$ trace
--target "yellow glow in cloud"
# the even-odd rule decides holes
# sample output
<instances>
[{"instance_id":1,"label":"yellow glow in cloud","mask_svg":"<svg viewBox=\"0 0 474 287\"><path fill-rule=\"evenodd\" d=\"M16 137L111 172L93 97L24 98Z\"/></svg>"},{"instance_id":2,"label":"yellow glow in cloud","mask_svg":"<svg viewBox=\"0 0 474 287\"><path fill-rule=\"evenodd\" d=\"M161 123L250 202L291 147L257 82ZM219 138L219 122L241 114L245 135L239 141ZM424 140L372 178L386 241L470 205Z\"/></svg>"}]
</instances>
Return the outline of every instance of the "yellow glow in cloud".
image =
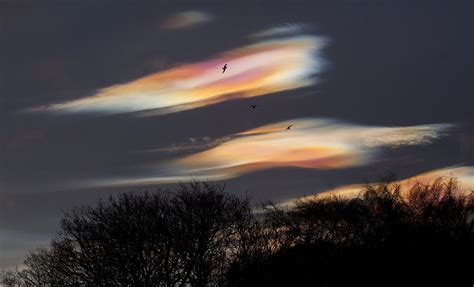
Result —
<instances>
[{"instance_id":1,"label":"yellow glow in cloud","mask_svg":"<svg viewBox=\"0 0 474 287\"><path fill-rule=\"evenodd\" d=\"M429 171L400 181L401 193L402 195L406 195L416 184L421 184L426 185L434 183L437 179L441 178L446 179L455 178L459 181L461 190L462 191L467 194L474 190L474 167L464 166L459 167L451 167ZM323 192L313 195L298 199L303 201L308 200L330 198L334 196L342 198L349 198L347 199L358 197L365 188L365 184L354 184L350 185L345 185L332 190ZM297 200L290 200L281 204L290 206L295 204Z\"/></svg>"},{"instance_id":2,"label":"yellow glow in cloud","mask_svg":"<svg viewBox=\"0 0 474 287\"><path fill-rule=\"evenodd\" d=\"M128 181L124 181L128 183L160 183L194 179L211 180L220 180L234 177L259 170L281 167L295 167L317 169L333 169L359 166L372 162L381 148L405 145L420 145L429 143L443 135L451 126L442 124L401 127L372 127L342 123L334 120L308 119L297 119L268 125L234 135L228 140L204 151L173 160L158 167L159 172L156 177ZM289 130L285 129L290 124L295 125Z\"/></svg>"},{"instance_id":3,"label":"yellow glow in cloud","mask_svg":"<svg viewBox=\"0 0 474 287\"><path fill-rule=\"evenodd\" d=\"M116 85L98 91L95 95L79 99L35 109L37 111L52 111L68 113L79 112L95 112L112 114L126 112L132 112L152 110L159 114L175 112L194 108L225 101L234 98L241 98L254 97L281 91L289 90L310 85L314 83L313 75L320 71L323 65L319 55L320 50L325 44L325 39L313 36L298 36L282 39L265 41L228 52L210 60L194 64L185 65L152 74L124 84ZM229 67L224 74L221 69L225 62Z\"/></svg>"}]
</instances>

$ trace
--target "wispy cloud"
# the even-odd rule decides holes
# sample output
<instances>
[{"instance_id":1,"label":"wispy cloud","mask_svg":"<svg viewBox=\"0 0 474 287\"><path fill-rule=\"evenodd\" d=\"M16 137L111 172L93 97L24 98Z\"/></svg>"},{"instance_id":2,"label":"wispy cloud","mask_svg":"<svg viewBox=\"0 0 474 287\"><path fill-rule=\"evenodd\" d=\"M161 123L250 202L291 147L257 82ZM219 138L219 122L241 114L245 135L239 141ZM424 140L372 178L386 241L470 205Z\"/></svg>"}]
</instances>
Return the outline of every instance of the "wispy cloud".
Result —
<instances>
[{"instance_id":1,"label":"wispy cloud","mask_svg":"<svg viewBox=\"0 0 474 287\"><path fill-rule=\"evenodd\" d=\"M305 27L304 25L300 24L283 24L285 25L281 25L277 26L264 30L256 32L249 35L250 38L262 38L267 37L284 36L288 36L289 34L293 34L302 33Z\"/></svg>"},{"instance_id":2,"label":"wispy cloud","mask_svg":"<svg viewBox=\"0 0 474 287\"><path fill-rule=\"evenodd\" d=\"M169 17L162 23L162 27L168 29L175 30L182 29L186 29L202 24L212 21L212 17L208 14L200 11L183 11L185 12L180 12L173 15Z\"/></svg>"},{"instance_id":3,"label":"wispy cloud","mask_svg":"<svg viewBox=\"0 0 474 287\"><path fill-rule=\"evenodd\" d=\"M336 120L310 119L297 119L268 125L240 133L232 135L226 141L206 150L199 152L158 165L156 176L143 179L119 180L124 184L172 182L194 179L213 180L223 180L259 170L281 167L295 167L315 169L333 169L353 167L367 164L374 161L378 152L385 147L396 147L404 145L421 145L430 143L445 134L451 126L447 124L427 125L403 127L372 127L343 123ZM294 125L292 129L285 130L289 123ZM110 184L119 183L111 180Z\"/></svg>"},{"instance_id":4,"label":"wispy cloud","mask_svg":"<svg viewBox=\"0 0 474 287\"><path fill-rule=\"evenodd\" d=\"M445 179L456 178L460 184L461 192L468 194L472 191L474 191L474 167L468 166L459 166L455 167L447 167L426 172L400 181L401 193L402 195L406 194L417 184L425 184L423 185L431 184L436 180L440 178ZM353 184L351 185L346 185L335 188L335 189L304 197L283 202L281 205L288 206L294 205L298 201L305 201L328 198L335 196L342 198L354 198L360 195L362 190L364 190L366 184Z\"/></svg>"},{"instance_id":5,"label":"wispy cloud","mask_svg":"<svg viewBox=\"0 0 474 287\"><path fill-rule=\"evenodd\" d=\"M153 110L153 114L162 114L176 112L195 108L226 101L232 99L254 97L281 91L289 90L310 85L315 83L314 75L321 71L324 65L320 52L326 41L322 38L314 36L298 36L281 39L265 41L227 52L213 59L195 64L185 65L152 74L124 84L116 85L98 91L95 95L70 101L32 109L38 112L45 111L49 112L66 113L93 112L111 114L130 112L148 111ZM229 67L223 75L221 68L225 62Z\"/></svg>"},{"instance_id":6,"label":"wispy cloud","mask_svg":"<svg viewBox=\"0 0 474 287\"><path fill-rule=\"evenodd\" d=\"M183 152L187 152L197 150L202 150L210 148L229 140L230 140L230 137L226 137L213 139L206 136L207 137L198 138L190 137L186 142L173 144L167 147L151 149L142 151L143 152L166 152L170 153Z\"/></svg>"}]
</instances>

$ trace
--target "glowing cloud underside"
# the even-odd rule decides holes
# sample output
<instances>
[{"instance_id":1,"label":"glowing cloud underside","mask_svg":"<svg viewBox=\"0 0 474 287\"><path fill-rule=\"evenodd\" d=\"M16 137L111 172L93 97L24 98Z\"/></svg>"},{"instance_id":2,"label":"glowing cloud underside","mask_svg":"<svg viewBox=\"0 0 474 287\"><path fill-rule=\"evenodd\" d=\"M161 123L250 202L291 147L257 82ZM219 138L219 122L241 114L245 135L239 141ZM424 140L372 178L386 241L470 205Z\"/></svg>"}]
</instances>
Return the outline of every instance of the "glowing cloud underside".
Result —
<instances>
[{"instance_id":1,"label":"glowing cloud underside","mask_svg":"<svg viewBox=\"0 0 474 287\"><path fill-rule=\"evenodd\" d=\"M152 110L159 114L175 112L199 107L224 101L235 98L244 98L260 96L271 93L294 89L315 83L314 75L322 69L323 63L319 56L319 52L325 43L324 39L312 36L298 36L282 39L265 41L228 52L216 58L203 62L180 66L150 75L125 84L115 85L98 91L95 95L75 100L34 109L36 111L51 111L67 113L83 112L116 113ZM221 69L225 62L228 66L227 71L223 74Z\"/></svg>"},{"instance_id":2,"label":"glowing cloud underside","mask_svg":"<svg viewBox=\"0 0 474 287\"><path fill-rule=\"evenodd\" d=\"M455 178L459 181L460 185L461 191L467 194L474 190L474 167L464 166L458 167L451 167L429 171L400 181L401 193L402 195L406 195L416 184L432 184L436 180L440 178L444 179ZM343 198L354 198L360 195L362 190L364 190L365 186L364 184L353 184L351 185L345 185L332 190L305 197L304 198L287 201L280 204L290 206L295 204L298 200L303 201L318 199L329 198L335 196Z\"/></svg>"},{"instance_id":3,"label":"glowing cloud underside","mask_svg":"<svg viewBox=\"0 0 474 287\"><path fill-rule=\"evenodd\" d=\"M396 147L406 145L421 145L430 143L444 134L451 126L446 124L403 127L371 127L341 123L333 120L305 119L300 119L268 125L234 135L227 141L219 144L207 150L176 159L157 167L158 175L154 177L121 181L124 183L148 183L171 182L194 179L213 180L221 180L260 170L281 167L295 167L317 169L333 169L353 167L364 165L373 161L377 153L384 147ZM288 123L294 124L292 129L286 130Z\"/></svg>"}]
</instances>

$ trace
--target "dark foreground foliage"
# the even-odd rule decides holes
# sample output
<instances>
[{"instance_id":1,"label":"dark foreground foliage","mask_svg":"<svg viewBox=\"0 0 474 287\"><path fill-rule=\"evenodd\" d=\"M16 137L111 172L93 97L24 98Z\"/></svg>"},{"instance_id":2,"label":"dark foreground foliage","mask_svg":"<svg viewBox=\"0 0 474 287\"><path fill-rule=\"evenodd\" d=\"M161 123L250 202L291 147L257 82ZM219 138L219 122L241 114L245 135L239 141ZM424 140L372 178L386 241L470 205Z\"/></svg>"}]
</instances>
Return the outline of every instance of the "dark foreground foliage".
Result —
<instances>
[{"instance_id":1,"label":"dark foreground foliage","mask_svg":"<svg viewBox=\"0 0 474 287\"><path fill-rule=\"evenodd\" d=\"M446 281L449 286L473 286L472 262L474 246L473 197L460 194L455 180L444 181L439 180L430 185L419 184L402 196L398 183L385 182L367 187L357 199L330 198L299 201L293 208L270 206L254 209L248 199L241 199L223 192L223 186L205 183L196 183L181 186L175 193L121 194L95 206L73 209L62 218L60 230L48 248L40 248L30 254L25 261L26 269L18 274L17 279L26 285L37 286L333 286L373 285L382 286L396 284L406 286L420 282L421 286L436 286Z\"/></svg>"},{"instance_id":2,"label":"dark foreground foliage","mask_svg":"<svg viewBox=\"0 0 474 287\"><path fill-rule=\"evenodd\" d=\"M386 182L366 187L359 198L347 200L336 198L310 200L298 202L294 208L285 210L275 208L266 215L271 224L273 230L278 230L279 236L284 236L278 251L265 258L258 257L249 265L234 266L229 270L228 281L231 286L389 286L393 285L406 286L471 286L474 282L473 264L474 252L474 240L473 205L472 195L464 196L460 194L455 180L444 181L439 180L431 185L418 184L409 192L402 197L399 184Z\"/></svg>"}]
</instances>

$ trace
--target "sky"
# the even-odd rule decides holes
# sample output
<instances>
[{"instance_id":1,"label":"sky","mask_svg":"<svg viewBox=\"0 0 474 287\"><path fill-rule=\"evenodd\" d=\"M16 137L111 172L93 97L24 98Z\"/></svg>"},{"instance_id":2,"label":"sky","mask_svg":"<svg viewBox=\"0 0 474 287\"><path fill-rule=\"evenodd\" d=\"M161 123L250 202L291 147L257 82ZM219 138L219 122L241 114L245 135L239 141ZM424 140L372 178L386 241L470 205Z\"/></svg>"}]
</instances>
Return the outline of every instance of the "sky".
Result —
<instances>
[{"instance_id":1,"label":"sky","mask_svg":"<svg viewBox=\"0 0 474 287\"><path fill-rule=\"evenodd\" d=\"M458 177L464 188L474 187L474 84L474 1L368 0L178 1L0 0L0 264L4 269L20 265L28 251L49 241L57 229L62 212L73 206L94 203L101 197L126 191L138 192L172 187L177 183L192 180L211 180L226 184L228 191L238 195L250 194L255 201L290 202L296 198L318 193L337 191L349 192L389 174L409 183L416 179L428 180L439 175Z\"/></svg>"}]
</instances>

